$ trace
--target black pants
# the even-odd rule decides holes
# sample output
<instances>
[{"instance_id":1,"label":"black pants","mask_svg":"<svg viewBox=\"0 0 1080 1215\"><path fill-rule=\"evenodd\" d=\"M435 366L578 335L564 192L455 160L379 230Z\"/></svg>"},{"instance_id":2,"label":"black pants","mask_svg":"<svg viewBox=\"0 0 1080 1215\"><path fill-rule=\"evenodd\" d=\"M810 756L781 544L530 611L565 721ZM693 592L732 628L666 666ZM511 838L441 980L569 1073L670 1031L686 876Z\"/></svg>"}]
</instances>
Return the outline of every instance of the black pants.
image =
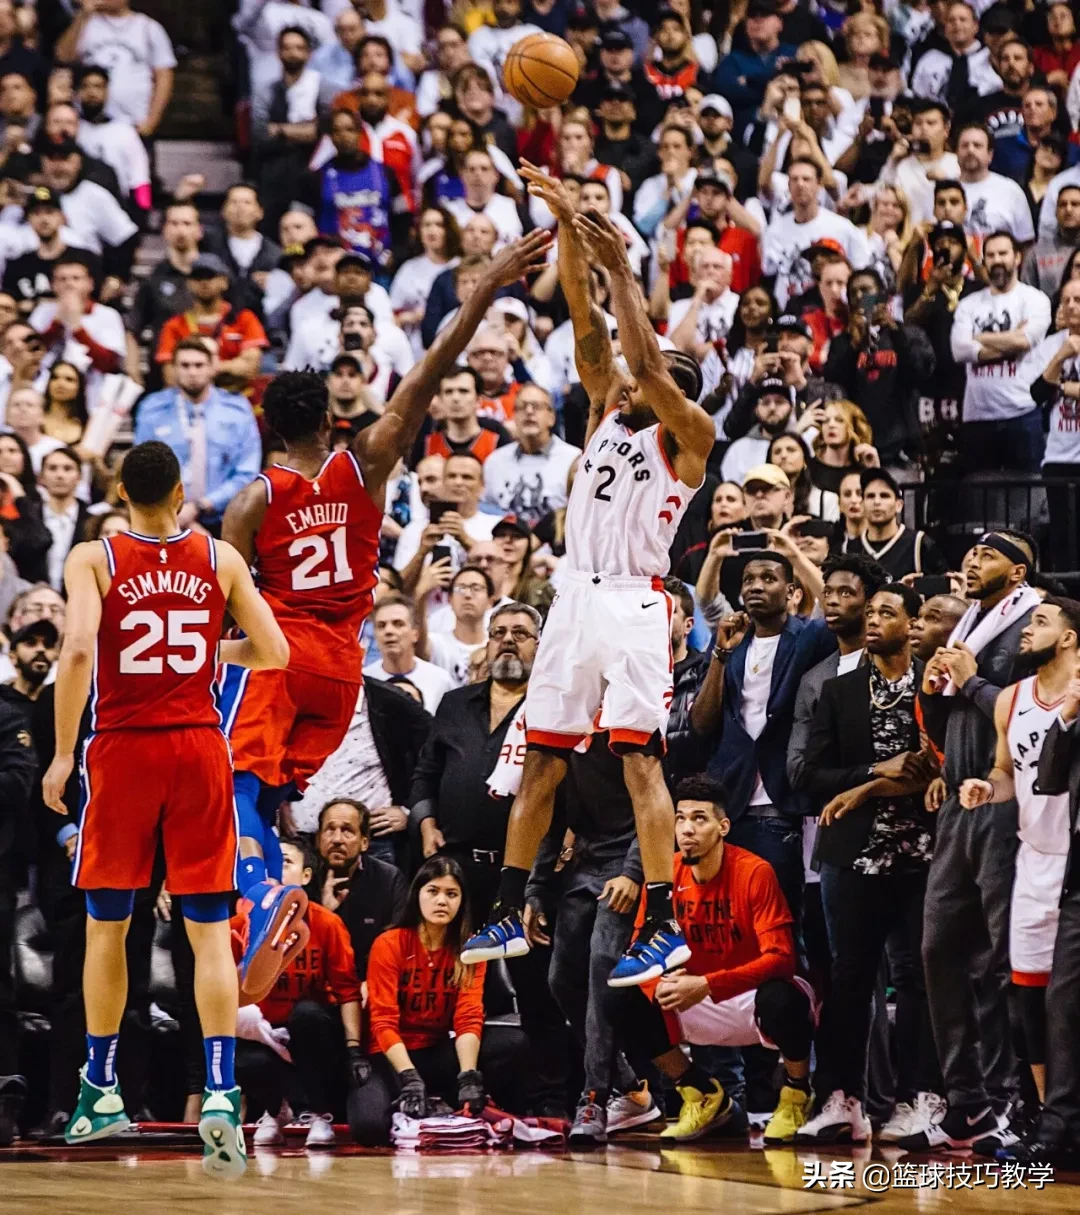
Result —
<instances>
[{"instance_id":1,"label":"black pants","mask_svg":"<svg viewBox=\"0 0 1080 1215\"><path fill-rule=\"evenodd\" d=\"M530 1041L529 1104L535 1110L565 1107L569 1080L569 1061L576 1052L576 1046L564 1016L551 992L548 975L552 954L551 947L533 947L527 955L507 961L507 968L514 987L521 1026ZM497 893L502 863L501 853L477 861L471 848L449 846L441 852L456 859L463 866L469 891L472 922L474 926L485 923ZM504 1011L490 1006L488 995L491 984L490 978L485 990L485 1006L491 1016ZM492 980L497 972L489 966Z\"/></svg>"},{"instance_id":2,"label":"black pants","mask_svg":"<svg viewBox=\"0 0 1080 1215\"><path fill-rule=\"evenodd\" d=\"M890 931L903 927L917 949L922 937L922 917L927 878L926 871L867 875L845 867L822 865L821 892L833 955L830 989L824 1004L818 1040L818 1093L821 1100L837 1088L866 1102L866 1076L874 996ZM897 1100L910 1102L918 1091L938 1089L939 1080L924 984L920 967L898 991L896 1019L897 1059Z\"/></svg>"},{"instance_id":3,"label":"black pants","mask_svg":"<svg viewBox=\"0 0 1080 1215\"><path fill-rule=\"evenodd\" d=\"M761 1033L776 1045L785 1059L800 1061L809 1057L813 1038L813 1018L810 1000L801 987L782 979L772 979L763 983L756 991L755 1018ZM659 1006L638 987L608 989L608 1013L616 1031L616 1039L626 1053L643 1053L654 1059L668 1052L673 1046L665 1018Z\"/></svg>"},{"instance_id":4,"label":"black pants","mask_svg":"<svg viewBox=\"0 0 1080 1215\"><path fill-rule=\"evenodd\" d=\"M1018 1082L1009 1003L1011 976L1008 951L1008 925L1017 846L1017 803L990 804L977 814L961 809L954 794L939 810L934 855L930 869L924 911L923 948L924 973L935 1042L947 1099L955 1106L984 1106L989 1098L1004 1103L1014 1095Z\"/></svg>"},{"instance_id":5,"label":"black pants","mask_svg":"<svg viewBox=\"0 0 1080 1215\"><path fill-rule=\"evenodd\" d=\"M17 885L14 849L6 846L0 854L0 1076L15 1074L19 1068L18 1059L19 1025L16 1010L13 953L15 930L16 890Z\"/></svg>"},{"instance_id":6,"label":"black pants","mask_svg":"<svg viewBox=\"0 0 1080 1215\"><path fill-rule=\"evenodd\" d=\"M295 1112L332 1113L339 1116L345 1106L345 1045L340 1010L314 1000L302 999L295 1005L285 1023L290 1035L288 1046L293 1062L292 1068L278 1054L262 1043L245 1040L237 1042L237 1081L248 1100L248 1120L253 1121L265 1110L275 1115L286 1095Z\"/></svg>"},{"instance_id":7,"label":"black pants","mask_svg":"<svg viewBox=\"0 0 1080 1215\"><path fill-rule=\"evenodd\" d=\"M1046 995L1047 1041L1047 1087L1040 1125L1040 1136L1049 1143L1080 1149L1080 851L1074 838L1061 905L1050 982Z\"/></svg>"},{"instance_id":8,"label":"black pants","mask_svg":"<svg viewBox=\"0 0 1080 1215\"><path fill-rule=\"evenodd\" d=\"M488 1093L498 1107L512 1113L524 1113L525 1095L520 1083L529 1048L523 1031L511 1026L490 1026L484 1028L479 1055L479 1068L483 1075ZM382 1053L373 1056L372 1076L362 1088L350 1092L348 1100L348 1120L354 1140L368 1147L389 1143L393 1104L401 1091L397 1074ZM457 1109L457 1078L460 1070L453 1042L447 1039L433 1047L410 1050L411 1062L424 1080L429 1098L438 1097Z\"/></svg>"}]
</instances>

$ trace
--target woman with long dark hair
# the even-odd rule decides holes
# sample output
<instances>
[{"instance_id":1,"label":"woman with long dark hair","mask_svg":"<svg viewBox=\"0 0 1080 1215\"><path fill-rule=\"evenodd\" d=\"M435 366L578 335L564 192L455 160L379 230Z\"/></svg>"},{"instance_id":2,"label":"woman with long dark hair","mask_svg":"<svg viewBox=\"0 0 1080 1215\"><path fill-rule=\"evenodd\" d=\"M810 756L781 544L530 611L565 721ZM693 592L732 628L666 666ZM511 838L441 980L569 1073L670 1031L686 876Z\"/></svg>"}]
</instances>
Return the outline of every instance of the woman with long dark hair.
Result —
<instances>
[{"instance_id":1,"label":"woman with long dark hair","mask_svg":"<svg viewBox=\"0 0 1080 1215\"><path fill-rule=\"evenodd\" d=\"M434 280L445 270L456 265L461 253L460 233L456 219L442 206L423 207L416 228L416 236L420 255L411 257L400 266L390 286L389 295L396 322L408 334L415 356L422 359L423 351L420 327Z\"/></svg>"},{"instance_id":2,"label":"woman with long dark hair","mask_svg":"<svg viewBox=\"0 0 1080 1215\"><path fill-rule=\"evenodd\" d=\"M45 391L45 409L42 428L45 434L72 448L79 448L88 419L88 412L86 400L86 379L84 374L70 362L61 360L53 365Z\"/></svg>"},{"instance_id":3,"label":"woman with long dark hair","mask_svg":"<svg viewBox=\"0 0 1080 1215\"><path fill-rule=\"evenodd\" d=\"M29 451L24 440L16 433L0 433L0 520L8 539L8 552L20 576L30 582L47 581L47 552L53 540L42 519L42 507Z\"/></svg>"},{"instance_id":4,"label":"woman with long dark hair","mask_svg":"<svg viewBox=\"0 0 1080 1215\"><path fill-rule=\"evenodd\" d=\"M370 952L367 971L368 1003L373 1054L371 1079L349 1097L349 1122L355 1140L366 1145L386 1144L389 1138L394 1108L411 1118L424 1117L431 1099L441 1098L454 1110L477 1112L485 1106L487 1084L501 1109L520 1108L519 1096L527 1049L525 1037L517 1027L484 1027L483 992L486 964L467 966L460 961L461 944L470 934L469 900L462 867L450 857L432 856L420 867L410 887L407 903L397 925L377 937Z\"/></svg>"},{"instance_id":5,"label":"woman with long dark hair","mask_svg":"<svg viewBox=\"0 0 1080 1215\"><path fill-rule=\"evenodd\" d=\"M788 476L791 482L794 498L793 516L807 515L831 521L837 520L840 516L839 503L835 493L819 488L812 483L809 467L811 456L807 445L800 435L793 433L784 433L773 438L769 445L766 462L778 465Z\"/></svg>"}]
</instances>

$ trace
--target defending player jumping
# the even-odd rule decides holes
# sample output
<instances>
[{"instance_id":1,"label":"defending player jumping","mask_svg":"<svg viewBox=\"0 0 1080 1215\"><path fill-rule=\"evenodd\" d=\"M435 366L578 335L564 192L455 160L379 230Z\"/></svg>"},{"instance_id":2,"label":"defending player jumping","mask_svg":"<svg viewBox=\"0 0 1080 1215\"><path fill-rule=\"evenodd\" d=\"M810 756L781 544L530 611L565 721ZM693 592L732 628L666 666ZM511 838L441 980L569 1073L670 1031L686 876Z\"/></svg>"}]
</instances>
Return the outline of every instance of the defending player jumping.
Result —
<instances>
[{"instance_id":1,"label":"defending player jumping","mask_svg":"<svg viewBox=\"0 0 1080 1215\"><path fill-rule=\"evenodd\" d=\"M362 654L359 642L361 626L373 606L386 483L397 462L410 451L441 379L458 359L500 289L541 268L551 236L539 230L497 254L454 319L400 384L380 419L358 435L349 450L330 454L329 400L323 377L307 372L282 374L269 385L262 405L267 424L285 443L287 462L264 473L238 495L225 512L223 535L255 569L258 586L290 640L289 669L254 673L236 668L224 672L221 699L236 769L235 790L241 837L240 889L248 916L248 939L239 967L243 995L261 999L297 948L290 927L306 910L307 898L297 887L280 885L281 857L274 827L277 807L295 790L300 792L345 737L360 691Z\"/></svg>"},{"instance_id":2,"label":"defending player jumping","mask_svg":"<svg viewBox=\"0 0 1080 1215\"><path fill-rule=\"evenodd\" d=\"M238 991L230 944L229 901L236 882L237 836L230 756L213 684L226 611L238 622L247 637L221 643L220 658L248 670L285 667L289 646L242 558L229 544L178 527L183 491L178 459L166 444L149 441L130 450L121 468L119 493L130 506L131 530L111 539L77 545L67 558L68 627L59 662L56 699L56 753L43 782L43 799L54 811L65 813L63 795L74 765L74 749L87 698L91 695L92 730L82 755L82 811L72 881L86 892L87 922L83 981L88 1049L77 1106L64 1135L69 1144L104 1138L129 1126L114 1070L118 1035L127 996L125 943L136 891L149 885L159 839L165 855L167 888L179 898L195 958L195 996L204 1037L207 1079L199 1125L208 1173L237 1177L247 1166L239 1098L233 1072Z\"/></svg>"},{"instance_id":3,"label":"defending player jumping","mask_svg":"<svg viewBox=\"0 0 1080 1215\"><path fill-rule=\"evenodd\" d=\"M660 765L671 695L670 600L661 586L669 567L668 551L682 516L702 480L715 437L712 419L695 403L703 384L699 367L688 355L660 352L619 230L599 214L577 215L563 185L525 162L521 174L558 219L559 275L574 327L576 364L591 403L587 436L568 506L566 569L543 634L526 697L527 751L521 789L511 813L498 901L489 924L468 942L461 958L469 963L528 952L521 916L526 880L541 840L550 824L555 793L567 770L565 755L589 732L599 710L599 728L623 757L626 784L633 803L646 883L646 923L608 981L612 986L639 985L686 961L690 954L671 909L674 811ZM610 273L612 304L630 379L617 369L603 313L589 298L589 254Z\"/></svg>"},{"instance_id":4,"label":"defending player jumping","mask_svg":"<svg viewBox=\"0 0 1080 1215\"><path fill-rule=\"evenodd\" d=\"M1070 840L1069 794L1045 795L1036 788L1040 757L1047 732L1061 714L1070 683L1080 671L1080 601L1050 597L1034 610L1020 643L1020 660L1036 673L1000 691L994 704L997 741L994 767L985 780L967 779L960 788L960 804L968 810L1017 798L1020 842L1016 857L1009 926L1010 961L1014 991L1026 1038L1026 1052L1040 1102L1046 1099L1046 989L1049 983Z\"/></svg>"}]
</instances>

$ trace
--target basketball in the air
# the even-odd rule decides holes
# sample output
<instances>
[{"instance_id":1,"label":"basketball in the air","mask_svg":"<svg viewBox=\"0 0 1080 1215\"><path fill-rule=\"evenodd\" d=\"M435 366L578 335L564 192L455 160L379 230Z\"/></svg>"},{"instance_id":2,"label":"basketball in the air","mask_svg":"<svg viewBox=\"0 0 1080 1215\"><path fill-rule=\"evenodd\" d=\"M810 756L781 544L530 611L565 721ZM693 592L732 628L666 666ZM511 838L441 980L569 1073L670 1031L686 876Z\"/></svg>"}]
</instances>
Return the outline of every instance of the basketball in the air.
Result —
<instances>
[{"instance_id":1,"label":"basketball in the air","mask_svg":"<svg viewBox=\"0 0 1080 1215\"><path fill-rule=\"evenodd\" d=\"M540 110L559 105L569 97L577 84L579 69L577 57L568 43L554 34L538 33L524 37L511 47L503 67L504 83L510 94L521 103Z\"/></svg>"}]
</instances>

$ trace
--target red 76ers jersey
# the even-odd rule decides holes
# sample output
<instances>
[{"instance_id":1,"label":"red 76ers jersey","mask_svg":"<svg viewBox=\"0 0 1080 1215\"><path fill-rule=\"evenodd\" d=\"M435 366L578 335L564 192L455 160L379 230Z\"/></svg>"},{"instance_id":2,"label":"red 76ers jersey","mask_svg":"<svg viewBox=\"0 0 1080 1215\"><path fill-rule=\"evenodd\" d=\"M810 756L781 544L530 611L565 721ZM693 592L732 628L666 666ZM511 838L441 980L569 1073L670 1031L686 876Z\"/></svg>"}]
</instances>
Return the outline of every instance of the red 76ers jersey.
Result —
<instances>
[{"instance_id":1,"label":"red 76ers jersey","mask_svg":"<svg viewBox=\"0 0 1080 1215\"><path fill-rule=\"evenodd\" d=\"M256 581L290 644L289 668L358 684L361 679L362 652L359 643L360 628L373 606L377 575L382 514L366 490L359 465L351 451L331 454L313 480L286 466L275 466L259 476L266 486L267 509L255 539Z\"/></svg>"},{"instance_id":2,"label":"red 76ers jersey","mask_svg":"<svg viewBox=\"0 0 1080 1215\"><path fill-rule=\"evenodd\" d=\"M670 567L669 550L682 517L696 491L678 480L663 448L663 427L655 425L633 432L621 422L618 410L611 410L601 422L580 459L568 505L566 525L566 553L568 568L579 572L628 577L665 577Z\"/></svg>"},{"instance_id":3,"label":"red 76ers jersey","mask_svg":"<svg viewBox=\"0 0 1080 1215\"><path fill-rule=\"evenodd\" d=\"M102 616L97 639L92 690L92 729L96 732L120 729L160 729L221 725L214 688L217 647L222 633L226 604L217 576L217 556L213 538L185 531L164 541L128 532L103 541L110 573L110 588L102 600Z\"/></svg>"}]
</instances>

